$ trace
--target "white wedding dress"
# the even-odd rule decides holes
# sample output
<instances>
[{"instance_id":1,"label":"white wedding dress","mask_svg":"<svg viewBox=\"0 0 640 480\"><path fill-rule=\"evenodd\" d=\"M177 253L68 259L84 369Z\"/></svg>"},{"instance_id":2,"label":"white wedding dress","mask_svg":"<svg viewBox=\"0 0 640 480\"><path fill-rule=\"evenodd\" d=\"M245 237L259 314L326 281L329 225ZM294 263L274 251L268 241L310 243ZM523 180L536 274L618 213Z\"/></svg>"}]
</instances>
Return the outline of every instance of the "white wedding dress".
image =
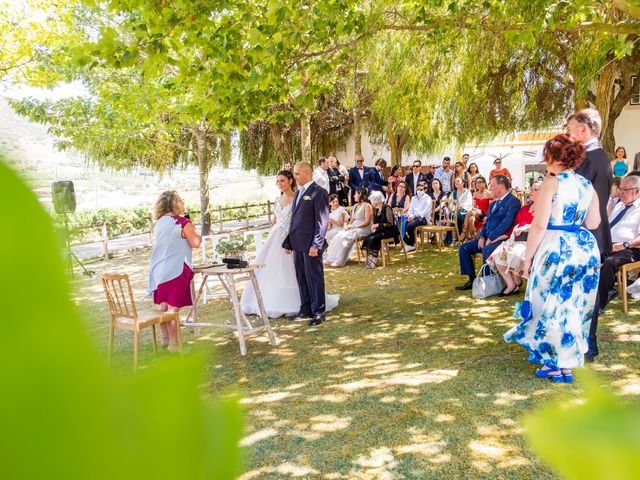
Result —
<instances>
[{"instance_id":1,"label":"white wedding dress","mask_svg":"<svg viewBox=\"0 0 640 480\"><path fill-rule=\"evenodd\" d=\"M279 197L275 202L275 215L276 221L254 263L266 265L256 271L256 275L267 315L271 318L276 318L284 315L291 316L298 314L301 304L293 259L293 255L285 253L282 244L288 233L292 214L292 204L282 206ZM241 298L241 311L246 314L259 315L259 308L253 284L247 283ZM339 295L326 295L326 312L334 309L339 304Z\"/></svg>"}]
</instances>

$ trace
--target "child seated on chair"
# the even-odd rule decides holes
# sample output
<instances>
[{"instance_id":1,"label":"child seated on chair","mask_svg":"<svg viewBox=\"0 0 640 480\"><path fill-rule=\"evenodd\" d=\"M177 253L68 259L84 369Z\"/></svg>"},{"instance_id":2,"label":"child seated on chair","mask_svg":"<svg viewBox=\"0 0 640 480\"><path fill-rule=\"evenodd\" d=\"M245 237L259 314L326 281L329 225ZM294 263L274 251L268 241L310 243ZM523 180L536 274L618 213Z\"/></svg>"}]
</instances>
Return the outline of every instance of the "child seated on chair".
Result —
<instances>
[{"instance_id":1,"label":"child seated on chair","mask_svg":"<svg viewBox=\"0 0 640 480\"><path fill-rule=\"evenodd\" d=\"M174 191L165 191L160 196L154 206L153 216L156 221L155 226L155 237L151 260L147 295L153 297L154 303L159 305L162 311L178 311L182 307L192 305L191 288L191 281L194 275L191 263L192 259L192 249L200 246L201 238L189 218L182 216L185 212L184 203L180 196ZM180 326L174 321L161 324L162 338L161 345L166 346L171 351L175 351L177 347L177 330Z\"/></svg>"}]
</instances>

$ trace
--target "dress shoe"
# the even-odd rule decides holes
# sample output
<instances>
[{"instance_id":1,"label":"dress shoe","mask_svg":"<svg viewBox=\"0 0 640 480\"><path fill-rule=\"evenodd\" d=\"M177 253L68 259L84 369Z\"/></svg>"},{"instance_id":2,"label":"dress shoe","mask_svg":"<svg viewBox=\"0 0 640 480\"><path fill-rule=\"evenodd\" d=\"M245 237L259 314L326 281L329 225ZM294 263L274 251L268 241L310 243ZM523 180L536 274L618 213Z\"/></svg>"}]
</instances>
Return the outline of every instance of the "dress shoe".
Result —
<instances>
[{"instance_id":1,"label":"dress shoe","mask_svg":"<svg viewBox=\"0 0 640 480\"><path fill-rule=\"evenodd\" d=\"M290 321L298 321L305 320L312 317L311 315L307 314L298 313L298 314L291 316L287 316L287 319Z\"/></svg>"},{"instance_id":2,"label":"dress shoe","mask_svg":"<svg viewBox=\"0 0 640 480\"><path fill-rule=\"evenodd\" d=\"M318 315L318 316L313 317L308 323L309 326L314 326L319 325L325 321L325 317L323 316Z\"/></svg>"},{"instance_id":3,"label":"dress shoe","mask_svg":"<svg viewBox=\"0 0 640 480\"><path fill-rule=\"evenodd\" d=\"M460 291L471 290L473 285L473 280L475 279L469 279L465 284L460 286L456 286L455 289Z\"/></svg>"},{"instance_id":4,"label":"dress shoe","mask_svg":"<svg viewBox=\"0 0 640 480\"><path fill-rule=\"evenodd\" d=\"M589 347L587 351L584 356L585 363L592 363L595 361L595 357L599 354L599 350L597 342L597 337L589 337L588 342Z\"/></svg>"}]
</instances>

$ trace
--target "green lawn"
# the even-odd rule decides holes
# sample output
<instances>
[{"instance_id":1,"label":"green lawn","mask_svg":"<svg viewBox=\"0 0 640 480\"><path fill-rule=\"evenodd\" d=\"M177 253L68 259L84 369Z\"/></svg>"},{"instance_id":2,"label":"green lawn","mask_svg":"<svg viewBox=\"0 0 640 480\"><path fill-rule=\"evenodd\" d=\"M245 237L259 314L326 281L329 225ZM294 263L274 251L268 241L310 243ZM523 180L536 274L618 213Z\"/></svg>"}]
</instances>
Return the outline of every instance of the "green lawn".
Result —
<instances>
[{"instance_id":1,"label":"green lawn","mask_svg":"<svg viewBox=\"0 0 640 480\"><path fill-rule=\"evenodd\" d=\"M280 344L273 348L264 337L249 337L247 358L240 357L236 338L217 330L202 330L198 339L186 330L187 350L202 348L212 352L208 374L202 387L204 395L239 393L245 409L245 479L304 478L331 479L544 479L557 477L528 450L522 428L522 417L562 391L578 398L581 394L580 384L558 385L533 378L534 365L528 363L523 348L502 342L502 335L514 322L512 315L514 297L477 300L452 288L463 280L458 274L456 250L448 249L441 253L433 249L411 254L409 265L397 261L390 267L373 271L351 262L346 268L326 271L327 292L341 294L340 306L327 316L327 322L318 328L277 318L272 323ZM601 357L593 367L607 387L632 402L639 403L640 379L638 304L632 301L629 315L622 314L621 300L616 300L601 319ZM85 312L89 329L102 350L106 351L107 314L99 277L75 280L78 303ZM90 265L94 271L127 271L142 295L146 281L149 251ZM118 333L114 368L130 369L132 361L131 336ZM216 299L200 309L202 317L218 322L229 321L232 315L228 302ZM143 337L141 365L146 368L168 353L151 354L149 335Z\"/></svg>"}]
</instances>

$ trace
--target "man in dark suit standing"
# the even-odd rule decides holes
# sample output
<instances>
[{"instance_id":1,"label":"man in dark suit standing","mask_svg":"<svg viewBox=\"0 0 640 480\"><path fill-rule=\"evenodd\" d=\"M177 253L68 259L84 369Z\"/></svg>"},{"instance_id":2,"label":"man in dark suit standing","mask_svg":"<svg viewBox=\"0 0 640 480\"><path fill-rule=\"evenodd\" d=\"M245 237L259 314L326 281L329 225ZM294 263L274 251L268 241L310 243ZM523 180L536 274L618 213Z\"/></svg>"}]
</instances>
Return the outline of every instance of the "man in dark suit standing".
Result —
<instances>
[{"instance_id":1,"label":"man in dark suit standing","mask_svg":"<svg viewBox=\"0 0 640 480\"><path fill-rule=\"evenodd\" d=\"M355 160L355 166L349 170L349 176L348 183L351 193L352 204L356 203L355 202L354 196L357 188L368 188L367 179L366 177L367 169L364 165L364 159L362 155L356 155Z\"/></svg>"},{"instance_id":2,"label":"man in dark suit standing","mask_svg":"<svg viewBox=\"0 0 640 480\"><path fill-rule=\"evenodd\" d=\"M463 285L457 286L455 290L470 290L476 277L475 269L472 255L481 252L483 256L483 263L503 240L495 240L504 234L508 237L515 222L515 218L521 207L521 203L511 192L511 182L505 175L497 175L490 180L490 190L495 199L490 206L487 218L483 225L478 238L472 241L464 243L459 247L459 255L461 275L467 275L470 279Z\"/></svg>"},{"instance_id":3,"label":"man in dark suit standing","mask_svg":"<svg viewBox=\"0 0 640 480\"><path fill-rule=\"evenodd\" d=\"M293 253L296 276L300 294L301 304L300 311L296 318L312 318L309 322L310 326L318 325L325 321L325 287L322 254L326 244L325 239L329 215L328 195L325 189L318 186L313 180L313 171L311 165L306 162L299 162L294 167L294 176L297 183L300 187L294 199L289 233L282 246L289 253Z\"/></svg>"},{"instance_id":4,"label":"man in dark suit standing","mask_svg":"<svg viewBox=\"0 0 640 480\"><path fill-rule=\"evenodd\" d=\"M411 194L414 196L417 190L417 186L422 182L424 182L426 192L426 184L428 183L428 179L425 174L421 173L421 160L414 160L412 166L412 172L408 174L405 178L405 182L411 190Z\"/></svg>"},{"instance_id":5,"label":"man in dark suit standing","mask_svg":"<svg viewBox=\"0 0 640 480\"><path fill-rule=\"evenodd\" d=\"M386 167L386 160L380 158L376 160L374 168L370 168L366 173L367 183L367 188L369 188L369 193L375 191L379 191L385 193L388 185L388 181L384 177L384 170Z\"/></svg>"},{"instance_id":6,"label":"man in dark suit standing","mask_svg":"<svg viewBox=\"0 0 640 480\"><path fill-rule=\"evenodd\" d=\"M583 109L569 117L567 124L567 132L577 140L583 143L587 151L585 159L575 172L586 178L591 182L598 197L600 214L600 219L607 219L607 205L610 194L613 174L610 161L598 139L601 132L602 122L599 112L594 109ZM601 221L599 229L592 231L596 239L602 258L609 256L612 250L611 230L607 221Z\"/></svg>"}]
</instances>

